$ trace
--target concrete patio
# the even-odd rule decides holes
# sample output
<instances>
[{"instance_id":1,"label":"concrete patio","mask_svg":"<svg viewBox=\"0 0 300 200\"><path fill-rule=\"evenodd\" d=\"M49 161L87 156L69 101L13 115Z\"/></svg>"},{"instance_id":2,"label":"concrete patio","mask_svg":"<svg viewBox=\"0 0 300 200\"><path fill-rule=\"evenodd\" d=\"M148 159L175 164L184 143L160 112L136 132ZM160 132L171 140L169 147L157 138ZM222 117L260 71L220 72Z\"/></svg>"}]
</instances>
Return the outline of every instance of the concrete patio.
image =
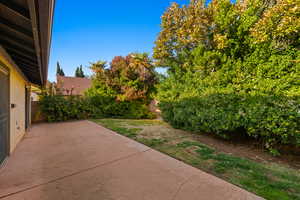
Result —
<instances>
[{"instance_id":1,"label":"concrete patio","mask_svg":"<svg viewBox=\"0 0 300 200\"><path fill-rule=\"evenodd\" d=\"M255 195L226 182L218 178L194 168L145 146L115 133L92 122L85 121L34 125L30 131L7 162L0 170L0 199L9 200L203 200L243 200L262 199Z\"/></svg>"}]
</instances>

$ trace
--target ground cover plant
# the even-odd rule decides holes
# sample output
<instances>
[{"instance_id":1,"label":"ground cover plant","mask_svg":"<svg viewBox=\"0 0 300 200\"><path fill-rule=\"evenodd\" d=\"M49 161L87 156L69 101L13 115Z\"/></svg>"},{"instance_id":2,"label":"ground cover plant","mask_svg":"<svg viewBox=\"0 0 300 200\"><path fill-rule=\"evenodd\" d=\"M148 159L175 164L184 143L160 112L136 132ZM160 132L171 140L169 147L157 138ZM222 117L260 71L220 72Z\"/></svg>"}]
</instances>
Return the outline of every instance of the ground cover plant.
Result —
<instances>
[{"instance_id":1,"label":"ground cover plant","mask_svg":"<svg viewBox=\"0 0 300 200\"><path fill-rule=\"evenodd\" d=\"M208 172L258 195L270 200L277 199L285 200L294 199L292 200L300 199L300 176L299 169L294 169L284 165L281 165L266 161L262 162L257 162L253 160L223 152L216 149L195 139L194 134L172 128L167 124L158 120L139 120L117 119L98 119L91 120L120 134L135 140L164 153L193 166Z\"/></svg>"},{"instance_id":2,"label":"ground cover plant","mask_svg":"<svg viewBox=\"0 0 300 200\"><path fill-rule=\"evenodd\" d=\"M175 127L200 132L206 132L219 135L224 138L249 137L261 142L271 153L278 155L280 147L288 145L296 148L300 146L300 15L300 0L249 0L232 3L228 0L214 0L207 4L200 0L192 0L188 5L182 7L175 3L171 5L162 17L161 30L154 49L154 57L158 66L168 66L168 76L159 84L157 97L160 103L163 118Z\"/></svg>"}]
</instances>

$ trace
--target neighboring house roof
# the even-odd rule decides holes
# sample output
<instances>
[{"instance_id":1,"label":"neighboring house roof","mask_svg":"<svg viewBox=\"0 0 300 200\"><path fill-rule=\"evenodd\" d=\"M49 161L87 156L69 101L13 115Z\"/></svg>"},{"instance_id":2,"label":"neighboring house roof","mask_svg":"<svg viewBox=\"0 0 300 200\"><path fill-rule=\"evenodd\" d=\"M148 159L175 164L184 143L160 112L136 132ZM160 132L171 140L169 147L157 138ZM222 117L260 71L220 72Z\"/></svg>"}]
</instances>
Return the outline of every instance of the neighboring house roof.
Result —
<instances>
[{"instance_id":1,"label":"neighboring house roof","mask_svg":"<svg viewBox=\"0 0 300 200\"><path fill-rule=\"evenodd\" d=\"M92 83L91 79L85 78L73 77L57 76L57 89L64 95L83 95L85 91L91 87Z\"/></svg>"},{"instance_id":2,"label":"neighboring house roof","mask_svg":"<svg viewBox=\"0 0 300 200\"><path fill-rule=\"evenodd\" d=\"M0 3L0 50L2 54L4 54L7 59L27 80L36 85L42 86L46 84L48 72L48 66L52 28L53 16L55 0L2 0Z\"/></svg>"}]
</instances>

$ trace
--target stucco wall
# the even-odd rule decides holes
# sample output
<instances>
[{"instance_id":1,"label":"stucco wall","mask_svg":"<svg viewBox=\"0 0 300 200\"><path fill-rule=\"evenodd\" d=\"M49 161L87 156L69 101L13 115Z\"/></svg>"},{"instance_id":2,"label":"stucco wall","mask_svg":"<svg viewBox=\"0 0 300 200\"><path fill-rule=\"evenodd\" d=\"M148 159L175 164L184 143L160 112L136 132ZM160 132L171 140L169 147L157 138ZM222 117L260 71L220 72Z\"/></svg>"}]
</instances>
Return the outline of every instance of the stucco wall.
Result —
<instances>
[{"instance_id":1,"label":"stucco wall","mask_svg":"<svg viewBox=\"0 0 300 200\"><path fill-rule=\"evenodd\" d=\"M19 72L5 59L4 54L3 56L0 52L0 61L6 65L9 69L10 73L10 104L14 104L17 106L14 108L10 108L10 152L12 152L20 141L24 135L26 131L25 130L25 88L27 83Z\"/></svg>"}]
</instances>

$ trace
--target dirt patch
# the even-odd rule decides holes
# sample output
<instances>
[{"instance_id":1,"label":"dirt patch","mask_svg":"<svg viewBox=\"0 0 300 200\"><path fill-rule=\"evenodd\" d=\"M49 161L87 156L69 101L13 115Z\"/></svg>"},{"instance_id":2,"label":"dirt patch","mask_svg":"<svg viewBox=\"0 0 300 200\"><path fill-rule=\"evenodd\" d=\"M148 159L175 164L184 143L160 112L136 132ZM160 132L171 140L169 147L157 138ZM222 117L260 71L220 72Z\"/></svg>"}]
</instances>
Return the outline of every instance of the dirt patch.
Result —
<instances>
[{"instance_id":1,"label":"dirt patch","mask_svg":"<svg viewBox=\"0 0 300 200\"><path fill-rule=\"evenodd\" d=\"M172 127L166 124L159 125L148 125L138 126L126 125L126 127L131 128L139 128L143 130L137 135L139 135L144 138L151 139L166 139L171 144L177 144L183 141L189 140L192 141L198 141L211 147L215 149L216 151L225 153L236 156L243 157L256 161L261 162L274 162L282 165L286 165L296 169L300 169L300 156L283 154L283 155L275 157L271 155L252 141L246 141L234 142L225 140L218 138L213 135L209 134L199 134L172 128Z\"/></svg>"},{"instance_id":2,"label":"dirt patch","mask_svg":"<svg viewBox=\"0 0 300 200\"><path fill-rule=\"evenodd\" d=\"M279 156L274 157L254 141L249 139L250 140L244 140L230 141L222 139L213 134L197 133L193 133L185 131L179 129L175 129L168 124L162 121L158 120L109 120L126 128L137 128L142 130L137 133L137 138L154 139L160 139L167 140L167 143L175 145L184 141L197 141L207 145L212 148L213 148L218 152L223 152L227 154L236 156L240 157L244 157L255 161L262 162L276 163L294 168L295 169L300 169L300 156L289 154L282 154Z\"/></svg>"},{"instance_id":3,"label":"dirt patch","mask_svg":"<svg viewBox=\"0 0 300 200\"><path fill-rule=\"evenodd\" d=\"M273 156L265 150L256 144L251 141L245 142L247 141L245 141L238 143L220 139L208 134L193 134L193 138L196 140L201 142L214 148L218 151L221 151L225 153L247 158L260 162L274 162L280 164L289 166L296 169L300 169L300 156L294 155L289 155L283 154L279 156Z\"/></svg>"}]
</instances>

